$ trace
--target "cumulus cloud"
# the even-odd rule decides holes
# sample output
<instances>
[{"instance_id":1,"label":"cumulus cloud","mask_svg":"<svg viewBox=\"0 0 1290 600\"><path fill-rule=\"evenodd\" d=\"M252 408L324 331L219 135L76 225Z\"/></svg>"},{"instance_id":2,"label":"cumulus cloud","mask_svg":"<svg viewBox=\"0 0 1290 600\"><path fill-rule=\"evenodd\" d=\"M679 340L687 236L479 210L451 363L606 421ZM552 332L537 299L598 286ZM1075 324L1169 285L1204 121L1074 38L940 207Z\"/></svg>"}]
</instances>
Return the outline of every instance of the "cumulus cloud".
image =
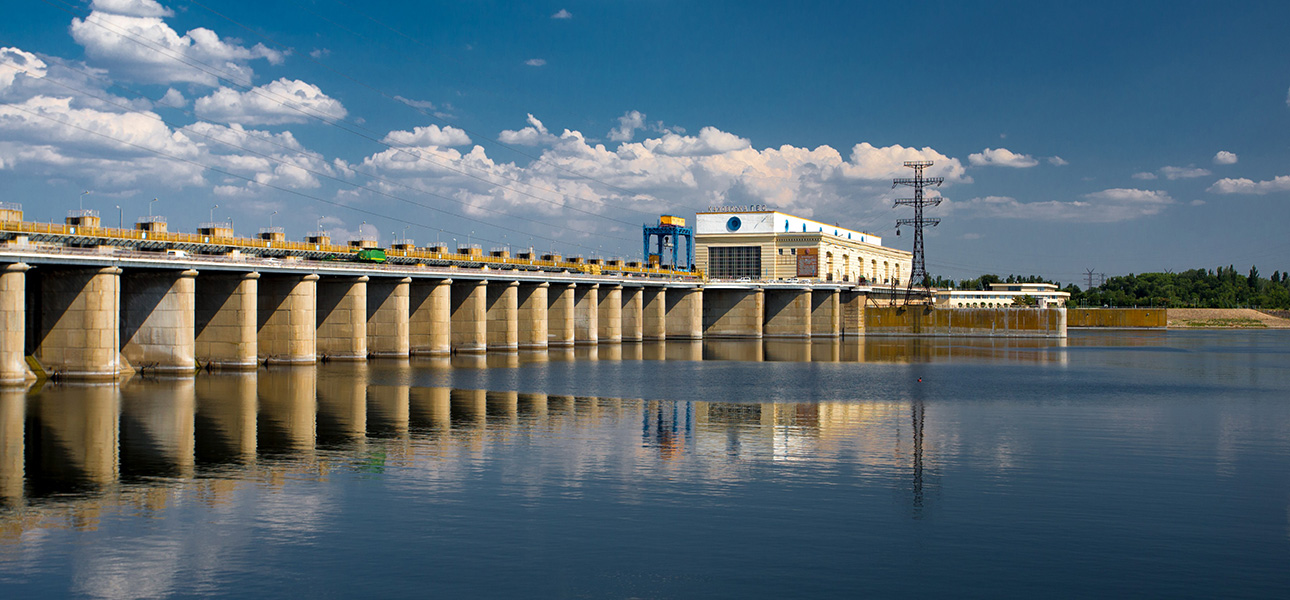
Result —
<instances>
[{"instance_id":1,"label":"cumulus cloud","mask_svg":"<svg viewBox=\"0 0 1290 600\"><path fill-rule=\"evenodd\" d=\"M210 95L199 99L195 103L195 113L201 118L225 123L254 124L268 125L306 122L313 116L329 119L343 119L347 112L340 102L324 94L318 87L299 80L290 80L283 78L244 92L222 87Z\"/></svg>"},{"instance_id":2,"label":"cumulus cloud","mask_svg":"<svg viewBox=\"0 0 1290 600\"><path fill-rule=\"evenodd\" d=\"M551 16L552 19L570 19L574 16L566 9L562 8Z\"/></svg>"},{"instance_id":3,"label":"cumulus cloud","mask_svg":"<svg viewBox=\"0 0 1290 600\"><path fill-rule=\"evenodd\" d=\"M1228 151L1219 151L1213 158L1213 163L1220 165L1228 165L1238 163L1238 155Z\"/></svg>"},{"instance_id":4,"label":"cumulus cloud","mask_svg":"<svg viewBox=\"0 0 1290 600\"><path fill-rule=\"evenodd\" d=\"M1001 196L988 196L951 204L954 210L972 211L994 218L1008 218L1032 220L1101 223L1125 221L1157 214L1176 202L1164 191L1117 188L1083 195L1081 200L1065 202L1059 201L1043 201L1023 202L1011 197Z\"/></svg>"},{"instance_id":5,"label":"cumulus cloud","mask_svg":"<svg viewBox=\"0 0 1290 600\"><path fill-rule=\"evenodd\" d=\"M528 126L520 130L503 130L499 135L499 141L506 144L533 146L555 142L559 139L550 133L540 120L530 113L527 117Z\"/></svg>"},{"instance_id":6,"label":"cumulus cloud","mask_svg":"<svg viewBox=\"0 0 1290 600\"><path fill-rule=\"evenodd\" d=\"M162 98L157 101L157 106L175 108L181 108L187 105L187 100L182 93L173 88L169 88Z\"/></svg>"},{"instance_id":7,"label":"cumulus cloud","mask_svg":"<svg viewBox=\"0 0 1290 600\"><path fill-rule=\"evenodd\" d=\"M988 148L981 152L970 154L968 158L971 165L976 166L997 166L1017 168L1028 168L1038 165L1038 161L1029 155L1015 153L1005 148L992 149Z\"/></svg>"},{"instance_id":8,"label":"cumulus cloud","mask_svg":"<svg viewBox=\"0 0 1290 600\"><path fill-rule=\"evenodd\" d=\"M1271 180L1258 182L1245 178L1224 178L1211 185L1207 191L1211 193L1222 194L1248 194L1261 195L1278 192L1290 191L1290 176L1278 176Z\"/></svg>"},{"instance_id":9,"label":"cumulus cloud","mask_svg":"<svg viewBox=\"0 0 1290 600\"><path fill-rule=\"evenodd\" d=\"M1161 175L1170 180L1193 178L1207 176L1211 174L1209 170L1193 166L1183 167L1166 166L1159 170Z\"/></svg>"},{"instance_id":10,"label":"cumulus cloud","mask_svg":"<svg viewBox=\"0 0 1290 600\"><path fill-rule=\"evenodd\" d=\"M115 76L143 82L169 84L184 82L215 86L221 77L232 79L240 83L248 83L253 73L248 64L251 60L264 59L275 65L283 61L283 54L259 44L249 48L222 39L213 31L203 28L194 29L181 36L161 19L166 14L160 5L149 0L110 0L102 2L96 0L93 12L83 19L74 18L70 27L73 39L85 49L86 56L95 64L105 67Z\"/></svg>"},{"instance_id":11,"label":"cumulus cloud","mask_svg":"<svg viewBox=\"0 0 1290 600\"><path fill-rule=\"evenodd\" d=\"M383 141L388 144L402 146L459 146L471 144L469 136L462 130L449 126L441 128L433 124L425 127L415 127L413 131L393 131L386 135Z\"/></svg>"},{"instance_id":12,"label":"cumulus cloud","mask_svg":"<svg viewBox=\"0 0 1290 600\"><path fill-rule=\"evenodd\" d=\"M698 136L685 136L670 132L665 133L661 138L647 140L643 145L653 152L664 155L673 156L705 156L723 154L751 147L749 140L717 129L713 127L703 127Z\"/></svg>"},{"instance_id":13,"label":"cumulus cloud","mask_svg":"<svg viewBox=\"0 0 1290 600\"><path fill-rule=\"evenodd\" d=\"M1139 180L1154 180L1158 178L1154 173L1150 172L1139 172L1133 174L1132 177Z\"/></svg>"},{"instance_id":14,"label":"cumulus cloud","mask_svg":"<svg viewBox=\"0 0 1290 600\"><path fill-rule=\"evenodd\" d=\"M611 141L622 142L630 141L634 136L634 132L645 127L645 115L639 111L633 110L618 118L619 126L615 128L608 133L608 137Z\"/></svg>"},{"instance_id":15,"label":"cumulus cloud","mask_svg":"<svg viewBox=\"0 0 1290 600\"><path fill-rule=\"evenodd\" d=\"M331 52L330 49L322 48L317 48L310 51L309 56L315 60L319 60L328 56L330 56Z\"/></svg>"},{"instance_id":16,"label":"cumulus cloud","mask_svg":"<svg viewBox=\"0 0 1290 600\"><path fill-rule=\"evenodd\" d=\"M547 63L546 59L536 58L525 60L524 64L529 66L540 67L546 65Z\"/></svg>"},{"instance_id":17,"label":"cumulus cloud","mask_svg":"<svg viewBox=\"0 0 1290 600\"><path fill-rule=\"evenodd\" d=\"M17 78L22 77L39 79L46 76L48 65L41 59L32 53L27 52L15 47L2 47L0 51L0 64L5 67L0 69L0 93L12 86Z\"/></svg>"},{"instance_id":18,"label":"cumulus cloud","mask_svg":"<svg viewBox=\"0 0 1290 600\"><path fill-rule=\"evenodd\" d=\"M1050 164L1056 166L1065 166L1069 164L1068 161L1059 156L1053 156L1046 159Z\"/></svg>"}]
</instances>

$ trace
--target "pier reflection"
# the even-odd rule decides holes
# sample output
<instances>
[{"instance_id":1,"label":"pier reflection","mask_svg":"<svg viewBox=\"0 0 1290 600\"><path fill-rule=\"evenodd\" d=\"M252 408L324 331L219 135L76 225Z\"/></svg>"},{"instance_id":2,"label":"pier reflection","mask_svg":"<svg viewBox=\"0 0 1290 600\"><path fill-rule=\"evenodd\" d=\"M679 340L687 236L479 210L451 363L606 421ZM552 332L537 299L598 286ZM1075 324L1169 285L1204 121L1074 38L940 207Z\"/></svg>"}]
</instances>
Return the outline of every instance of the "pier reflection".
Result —
<instances>
[{"instance_id":1,"label":"pier reflection","mask_svg":"<svg viewBox=\"0 0 1290 600\"><path fill-rule=\"evenodd\" d=\"M683 476L726 481L748 476L745 461L821 460L844 463L860 471L907 474L890 482L898 490L935 460L935 452L925 447L921 404L916 432L908 431L911 404L857 398L855 402L797 403L698 402L576 396L409 385L405 366L390 368L342 364L262 370L258 372L171 380L134 379L118 386L51 385L32 392L8 390L0 397L0 533L0 542L33 527L93 527L101 516L115 511L162 510L187 489L213 504L248 484L279 490L286 480L342 470L383 473L388 466L403 466L399 476L416 478L424 470L468 476L467 460L522 444L561 447L575 474L624 457L647 468L681 468Z\"/></svg>"}]
</instances>

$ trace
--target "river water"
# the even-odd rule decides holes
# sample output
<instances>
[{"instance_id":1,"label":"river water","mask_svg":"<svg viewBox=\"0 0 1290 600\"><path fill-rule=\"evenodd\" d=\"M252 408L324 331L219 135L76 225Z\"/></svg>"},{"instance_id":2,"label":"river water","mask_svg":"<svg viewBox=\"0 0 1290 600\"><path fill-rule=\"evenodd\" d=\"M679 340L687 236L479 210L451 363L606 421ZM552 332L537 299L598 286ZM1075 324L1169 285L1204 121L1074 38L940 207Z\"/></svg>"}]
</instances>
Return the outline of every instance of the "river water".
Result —
<instances>
[{"instance_id":1,"label":"river water","mask_svg":"<svg viewBox=\"0 0 1290 600\"><path fill-rule=\"evenodd\" d=\"M118 386L45 385L36 390L0 392L0 598L300 597L678 598L821 597L1290 597L1290 331L1079 332L1063 343L1047 340L869 338L861 341L625 344L546 353L325 365L173 380L137 377Z\"/></svg>"}]
</instances>

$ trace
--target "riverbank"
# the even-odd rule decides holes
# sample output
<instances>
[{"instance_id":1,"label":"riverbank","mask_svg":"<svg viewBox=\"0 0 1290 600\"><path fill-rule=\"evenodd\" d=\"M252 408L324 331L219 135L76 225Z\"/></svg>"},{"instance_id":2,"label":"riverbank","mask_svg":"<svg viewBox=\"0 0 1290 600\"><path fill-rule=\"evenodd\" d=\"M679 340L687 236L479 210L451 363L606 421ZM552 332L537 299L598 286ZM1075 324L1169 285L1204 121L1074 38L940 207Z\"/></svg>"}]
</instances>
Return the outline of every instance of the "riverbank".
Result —
<instances>
[{"instance_id":1,"label":"riverbank","mask_svg":"<svg viewBox=\"0 0 1290 600\"><path fill-rule=\"evenodd\" d=\"M1167 310L1167 328L1175 329L1220 328L1229 329L1258 328L1290 328L1290 319L1281 318L1263 313L1253 309L1228 309L1172 308Z\"/></svg>"}]
</instances>

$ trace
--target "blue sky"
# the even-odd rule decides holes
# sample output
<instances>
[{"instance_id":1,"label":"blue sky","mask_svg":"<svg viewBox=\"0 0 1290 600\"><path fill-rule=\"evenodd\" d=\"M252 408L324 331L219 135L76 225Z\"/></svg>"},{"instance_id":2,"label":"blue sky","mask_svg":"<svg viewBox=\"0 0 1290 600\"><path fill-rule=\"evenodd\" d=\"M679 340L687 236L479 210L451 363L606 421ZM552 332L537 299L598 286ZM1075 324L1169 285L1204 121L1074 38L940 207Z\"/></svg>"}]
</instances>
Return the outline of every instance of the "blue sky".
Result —
<instances>
[{"instance_id":1,"label":"blue sky","mask_svg":"<svg viewBox=\"0 0 1290 600\"><path fill-rule=\"evenodd\" d=\"M892 208L891 176L904 176L902 160L934 159L946 202L928 213L944 220L927 238L929 272L959 278L987 272L1039 274L1079 282L1086 267L1109 274L1253 264L1265 273L1290 269L1290 40L1288 3L901 3L893 5L652 2L412 2L175 0L19 0L0 29L0 189L33 220L60 220L81 198L115 225L120 205L127 222L152 208L184 232L215 215L249 236L272 219L295 240L321 225L339 239L360 235L465 242L572 254L640 257L639 225L662 213L689 214L715 204L759 204L883 235L887 245L909 249L910 236L895 237L894 222L910 211Z\"/></svg>"}]
</instances>

